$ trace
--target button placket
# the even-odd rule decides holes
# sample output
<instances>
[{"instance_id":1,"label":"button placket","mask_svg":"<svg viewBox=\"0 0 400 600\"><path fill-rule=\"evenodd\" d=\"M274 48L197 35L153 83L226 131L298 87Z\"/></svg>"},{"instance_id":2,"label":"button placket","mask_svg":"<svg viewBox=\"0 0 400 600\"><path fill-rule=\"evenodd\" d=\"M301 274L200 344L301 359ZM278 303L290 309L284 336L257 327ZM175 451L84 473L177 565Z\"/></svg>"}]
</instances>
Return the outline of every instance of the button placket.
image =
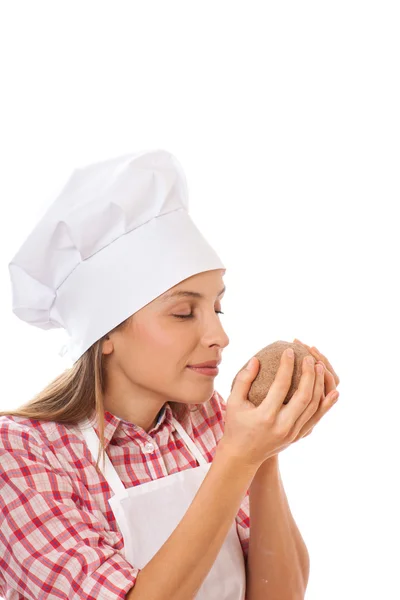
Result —
<instances>
[{"instance_id":1,"label":"button placket","mask_svg":"<svg viewBox=\"0 0 400 600\"><path fill-rule=\"evenodd\" d=\"M150 437L141 447L142 454L149 455L154 454L154 460L153 457L146 459L146 463L145 467L148 473L152 480L155 480L161 477L167 476L168 474L167 468L165 462L158 445L157 446L157 442Z\"/></svg>"},{"instance_id":2,"label":"button placket","mask_svg":"<svg viewBox=\"0 0 400 600\"><path fill-rule=\"evenodd\" d=\"M155 451L155 445L151 442L146 442L142 447L142 451L147 454Z\"/></svg>"}]
</instances>

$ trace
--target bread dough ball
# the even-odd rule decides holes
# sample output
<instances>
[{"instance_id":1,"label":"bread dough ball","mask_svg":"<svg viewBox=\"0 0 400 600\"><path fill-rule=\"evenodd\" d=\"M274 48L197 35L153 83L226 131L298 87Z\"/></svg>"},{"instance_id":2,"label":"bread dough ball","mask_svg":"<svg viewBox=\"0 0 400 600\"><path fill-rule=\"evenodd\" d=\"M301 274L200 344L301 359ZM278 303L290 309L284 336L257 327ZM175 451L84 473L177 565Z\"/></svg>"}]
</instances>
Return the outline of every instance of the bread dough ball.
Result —
<instances>
[{"instance_id":1,"label":"bread dough ball","mask_svg":"<svg viewBox=\"0 0 400 600\"><path fill-rule=\"evenodd\" d=\"M299 384L302 373L302 364L305 356L310 354L306 348L297 342L293 343L282 341L277 341L265 347L256 354L254 356L259 360L260 364L258 373L251 386L248 395L248 399L257 407L265 398L274 380L279 367L282 355L285 350L290 347L294 349L294 365L291 385L283 404L287 404L297 389ZM231 393L235 382L237 374L232 382ZM239 372L245 368L249 362L248 360Z\"/></svg>"}]
</instances>

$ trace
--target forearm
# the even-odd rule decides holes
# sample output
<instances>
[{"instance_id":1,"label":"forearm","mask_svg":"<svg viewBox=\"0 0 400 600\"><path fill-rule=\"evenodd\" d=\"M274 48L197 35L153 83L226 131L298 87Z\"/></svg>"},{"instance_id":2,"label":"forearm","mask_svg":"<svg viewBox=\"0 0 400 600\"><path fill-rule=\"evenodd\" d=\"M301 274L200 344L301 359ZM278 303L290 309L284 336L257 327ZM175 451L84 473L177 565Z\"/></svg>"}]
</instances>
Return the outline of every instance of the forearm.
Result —
<instances>
[{"instance_id":1,"label":"forearm","mask_svg":"<svg viewBox=\"0 0 400 600\"><path fill-rule=\"evenodd\" d=\"M214 563L238 512L242 500L256 472L256 468L244 468L228 457L218 448L211 467L190 506L177 527L161 548L139 573L135 585L125 598L132 600L163 600L168 597L177 600L189 600L195 596Z\"/></svg>"},{"instance_id":2,"label":"forearm","mask_svg":"<svg viewBox=\"0 0 400 600\"><path fill-rule=\"evenodd\" d=\"M298 556L303 576L304 582L304 589L306 589L309 577L310 567L310 560L308 551L306 545L294 519L290 509L286 494L284 488L282 480L279 473L280 484L283 497L290 523L292 534L295 541Z\"/></svg>"},{"instance_id":3,"label":"forearm","mask_svg":"<svg viewBox=\"0 0 400 600\"><path fill-rule=\"evenodd\" d=\"M279 471L278 456L276 455L263 463L257 472L251 484L249 492L250 506L250 534L247 567L247 596L248 600L280 600L303 600L308 580L309 568L309 558L307 550L290 510Z\"/></svg>"}]
</instances>

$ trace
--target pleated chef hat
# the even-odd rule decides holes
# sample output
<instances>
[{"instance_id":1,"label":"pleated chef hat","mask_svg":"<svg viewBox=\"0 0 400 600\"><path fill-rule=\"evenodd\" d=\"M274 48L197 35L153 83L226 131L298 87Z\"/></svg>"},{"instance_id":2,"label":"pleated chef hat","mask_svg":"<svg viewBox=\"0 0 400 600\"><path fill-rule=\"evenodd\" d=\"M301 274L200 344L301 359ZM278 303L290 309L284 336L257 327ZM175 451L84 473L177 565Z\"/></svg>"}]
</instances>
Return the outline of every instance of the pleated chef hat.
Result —
<instances>
[{"instance_id":1,"label":"pleated chef hat","mask_svg":"<svg viewBox=\"0 0 400 600\"><path fill-rule=\"evenodd\" d=\"M152 150L129 154L74 170L60 194L49 207L9 264L12 287L13 312L21 319L43 329L64 328L68 336L66 349L74 362L95 342L123 321L173 286L191 276L204 271L225 268L219 257L195 225L188 213L188 189L182 166L172 154L163 150Z\"/></svg>"}]
</instances>

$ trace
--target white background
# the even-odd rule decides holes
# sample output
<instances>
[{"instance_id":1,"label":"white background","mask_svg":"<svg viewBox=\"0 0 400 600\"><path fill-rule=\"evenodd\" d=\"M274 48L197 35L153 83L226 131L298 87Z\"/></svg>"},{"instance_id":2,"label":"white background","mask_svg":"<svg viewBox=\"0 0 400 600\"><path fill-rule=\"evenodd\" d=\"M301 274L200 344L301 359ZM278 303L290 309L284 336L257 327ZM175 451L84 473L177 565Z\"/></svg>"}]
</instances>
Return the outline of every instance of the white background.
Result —
<instances>
[{"instance_id":1,"label":"white background","mask_svg":"<svg viewBox=\"0 0 400 600\"><path fill-rule=\"evenodd\" d=\"M75 167L144 149L163 148L175 154L188 177L191 216L227 265L223 322L230 339L215 386L226 400L233 377L250 356L272 341L299 339L322 350L341 378L339 401L308 437L280 453L281 472L291 510L307 545L312 565L305 600L399 599L398 577L399 549L398 435L399 369L398 223L400 136L400 22L397 2L378 1L228 2L208 1L54 2L35 1L0 4L1 120L0 308L2 384L0 409L13 408L27 400L70 364L57 353L65 339L59 331L46 332L27 325L12 315L8 263L44 209L58 194Z\"/></svg>"}]
</instances>

